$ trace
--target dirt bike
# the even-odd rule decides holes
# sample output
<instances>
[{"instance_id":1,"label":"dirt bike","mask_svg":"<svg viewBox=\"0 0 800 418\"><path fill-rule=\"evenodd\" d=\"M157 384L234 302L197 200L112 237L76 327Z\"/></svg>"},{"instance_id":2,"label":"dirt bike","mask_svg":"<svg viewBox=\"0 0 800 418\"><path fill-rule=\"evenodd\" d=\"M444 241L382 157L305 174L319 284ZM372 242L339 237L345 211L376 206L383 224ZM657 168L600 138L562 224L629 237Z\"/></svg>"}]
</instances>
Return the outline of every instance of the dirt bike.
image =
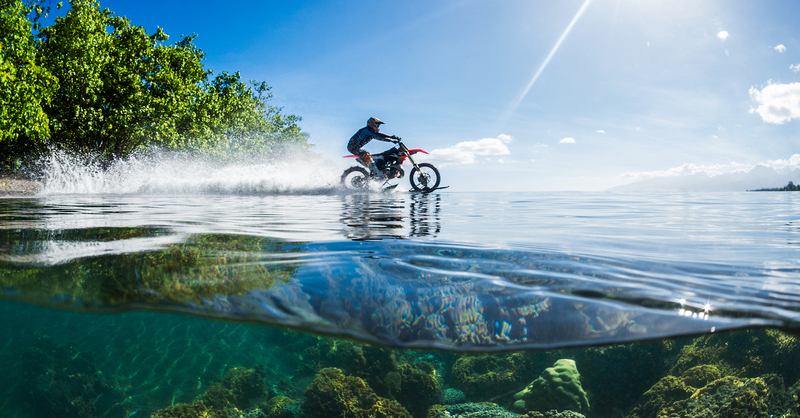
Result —
<instances>
[{"instance_id":1,"label":"dirt bike","mask_svg":"<svg viewBox=\"0 0 800 418\"><path fill-rule=\"evenodd\" d=\"M373 160L382 176L374 176L362 160L353 154L343 158L355 158L361 167L357 166L351 167L345 170L341 177L341 182L344 187L350 189L367 189L370 181L382 181L384 190L392 189L398 185L386 186L389 180L403 178L405 174L402 165L407 157L413 166L409 178L413 191L430 192L440 188L440 173L431 163L416 163L410 156L419 153L430 154L420 149L409 149L398 137L393 143L399 145L380 154L373 155Z\"/></svg>"}]
</instances>

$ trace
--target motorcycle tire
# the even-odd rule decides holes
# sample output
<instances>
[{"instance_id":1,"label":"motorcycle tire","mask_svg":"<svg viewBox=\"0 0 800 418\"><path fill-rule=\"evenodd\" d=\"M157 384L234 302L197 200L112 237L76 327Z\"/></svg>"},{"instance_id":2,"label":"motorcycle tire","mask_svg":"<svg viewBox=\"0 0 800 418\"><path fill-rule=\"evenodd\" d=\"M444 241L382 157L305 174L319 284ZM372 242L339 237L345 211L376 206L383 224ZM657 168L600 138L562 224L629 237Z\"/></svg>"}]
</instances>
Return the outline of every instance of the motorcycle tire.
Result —
<instances>
[{"instance_id":1,"label":"motorcycle tire","mask_svg":"<svg viewBox=\"0 0 800 418\"><path fill-rule=\"evenodd\" d=\"M440 181L440 175L437 169L430 163L423 163L418 164L419 170L415 167L411 170L409 178L412 188L416 191L429 192L434 190L439 187Z\"/></svg>"},{"instance_id":2,"label":"motorcycle tire","mask_svg":"<svg viewBox=\"0 0 800 418\"><path fill-rule=\"evenodd\" d=\"M353 190L363 190L367 188L369 176L367 170L361 167L350 167L344 171L341 177L341 183L346 189Z\"/></svg>"}]
</instances>

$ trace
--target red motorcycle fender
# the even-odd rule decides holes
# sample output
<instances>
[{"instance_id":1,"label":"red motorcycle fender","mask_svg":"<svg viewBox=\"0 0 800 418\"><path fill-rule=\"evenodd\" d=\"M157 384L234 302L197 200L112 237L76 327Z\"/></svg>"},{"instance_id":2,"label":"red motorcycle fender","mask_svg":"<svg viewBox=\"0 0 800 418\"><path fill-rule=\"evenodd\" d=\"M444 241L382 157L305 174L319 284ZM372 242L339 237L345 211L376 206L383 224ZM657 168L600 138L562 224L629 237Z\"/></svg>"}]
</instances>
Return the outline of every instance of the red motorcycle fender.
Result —
<instances>
[{"instance_id":1,"label":"red motorcycle fender","mask_svg":"<svg viewBox=\"0 0 800 418\"><path fill-rule=\"evenodd\" d=\"M409 149L409 154L414 155L412 154L420 153L429 154L429 153L423 150L419 149Z\"/></svg>"}]
</instances>

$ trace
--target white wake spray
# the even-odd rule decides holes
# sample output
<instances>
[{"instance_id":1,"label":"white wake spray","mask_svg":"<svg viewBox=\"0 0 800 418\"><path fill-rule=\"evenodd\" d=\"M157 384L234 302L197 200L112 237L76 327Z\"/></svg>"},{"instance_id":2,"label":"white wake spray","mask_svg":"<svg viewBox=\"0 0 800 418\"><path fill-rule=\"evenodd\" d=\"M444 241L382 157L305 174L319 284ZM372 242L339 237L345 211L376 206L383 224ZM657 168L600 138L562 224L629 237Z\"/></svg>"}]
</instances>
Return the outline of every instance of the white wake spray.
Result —
<instances>
[{"instance_id":1,"label":"white wake spray","mask_svg":"<svg viewBox=\"0 0 800 418\"><path fill-rule=\"evenodd\" d=\"M311 194L332 193L337 190L340 173L338 168L320 159L304 159L286 156L282 161L273 160L242 163L220 162L207 158L164 152L136 155L116 161L104 167L97 160L62 152L54 152L42 161L43 173L43 188L40 194L192 194L204 193L225 194Z\"/></svg>"}]
</instances>

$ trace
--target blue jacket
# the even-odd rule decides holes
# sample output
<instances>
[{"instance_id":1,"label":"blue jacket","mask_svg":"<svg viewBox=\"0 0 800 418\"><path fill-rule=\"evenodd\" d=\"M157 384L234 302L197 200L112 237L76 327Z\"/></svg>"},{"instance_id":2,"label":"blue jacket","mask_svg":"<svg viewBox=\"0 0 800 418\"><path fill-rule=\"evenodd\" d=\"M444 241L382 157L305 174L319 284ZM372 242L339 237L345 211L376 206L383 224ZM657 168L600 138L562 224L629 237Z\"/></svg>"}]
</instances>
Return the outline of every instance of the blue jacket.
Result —
<instances>
[{"instance_id":1,"label":"blue jacket","mask_svg":"<svg viewBox=\"0 0 800 418\"><path fill-rule=\"evenodd\" d=\"M382 141L391 142L387 139L387 135L380 133L375 133L371 131L368 127L364 127L355 133L349 140L347 148L350 152L354 154L358 154L358 150L362 149L367 143L374 139L377 139Z\"/></svg>"}]
</instances>

